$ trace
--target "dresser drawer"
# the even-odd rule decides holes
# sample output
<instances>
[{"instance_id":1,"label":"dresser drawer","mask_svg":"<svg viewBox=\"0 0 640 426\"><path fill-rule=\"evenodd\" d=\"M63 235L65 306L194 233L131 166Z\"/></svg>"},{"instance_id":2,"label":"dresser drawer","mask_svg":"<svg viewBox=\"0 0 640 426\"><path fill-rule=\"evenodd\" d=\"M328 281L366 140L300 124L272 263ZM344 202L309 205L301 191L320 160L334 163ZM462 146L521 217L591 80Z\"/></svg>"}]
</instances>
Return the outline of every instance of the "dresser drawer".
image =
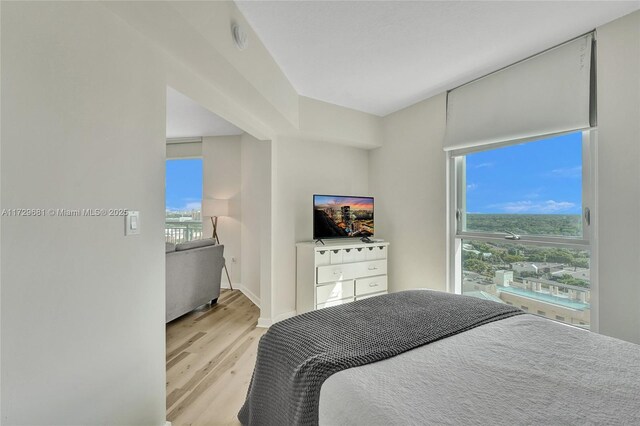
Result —
<instances>
[{"instance_id":1,"label":"dresser drawer","mask_svg":"<svg viewBox=\"0 0 640 426\"><path fill-rule=\"evenodd\" d=\"M378 259L377 254L378 256L378 248L375 246L368 246L364 248L365 254L366 261L367 260L373 260Z\"/></svg>"},{"instance_id":2,"label":"dresser drawer","mask_svg":"<svg viewBox=\"0 0 640 426\"><path fill-rule=\"evenodd\" d=\"M342 250L343 254L343 263L349 263L356 262L356 249L352 248L350 249L344 249Z\"/></svg>"},{"instance_id":3,"label":"dresser drawer","mask_svg":"<svg viewBox=\"0 0 640 426\"><path fill-rule=\"evenodd\" d=\"M363 262L355 264L359 267L358 275L352 278L362 277L366 277L380 275L387 275L387 260L376 260L374 261Z\"/></svg>"},{"instance_id":4,"label":"dresser drawer","mask_svg":"<svg viewBox=\"0 0 640 426\"><path fill-rule=\"evenodd\" d=\"M387 290L386 292L385 290L384 292L372 294L370 294L359 296L356 297L355 300L361 300L369 298L374 297L381 295L388 294Z\"/></svg>"},{"instance_id":5,"label":"dresser drawer","mask_svg":"<svg viewBox=\"0 0 640 426\"><path fill-rule=\"evenodd\" d=\"M354 294L354 280L347 280L349 281L344 281L326 284L316 287L316 304L321 304L347 298L353 298Z\"/></svg>"},{"instance_id":6,"label":"dresser drawer","mask_svg":"<svg viewBox=\"0 0 640 426\"><path fill-rule=\"evenodd\" d=\"M316 305L316 309L320 309L328 307L341 305L347 303L353 302L354 300L353 296L352 298L343 299L335 301L328 302Z\"/></svg>"},{"instance_id":7,"label":"dresser drawer","mask_svg":"<svg viewBox=\"0 0 640 426\"><path fill-rule=\"evenodd\" d=\"M363 269L360 263L352 263L350 264L346 264L322 266L317 268L317 283L319 284L340 281L350 280L363 275L358 273Z\"/></svg>"},{"instance_id":8,"label":"dresser drawer","mask_svg":"<svg viewBox=\"0 0 640 426\"><path fill-rule=\"evenodd\" d=\"M326 249L328 250L325 250L315 251L315 265L318 266L328 265L331 263L330 260L330 250Z\"/></svg>"},{"instance_id":9,"label":"dresser drawer","mask_svg":"<svg viewBox=\"0 0 640 426\"><path fill-rule=\"evenodd\" d=\"M355 295L360 296L373 293L377 293L382 292L387 290L387 275L378 276L367 278L357 279L355 282Z\"/></svg>"},{"instance_id":10,"label":"dresser drawer","mask_svg":"<svg viewBox=\"0 0 640 426\"><path fill-rule=\"evenodd\" d=\"M387 257L387 247L385 246L376 246L374 250L376 253L376 259L386 259Z\"/></svg>"},{"instance_id":11,"label":"dresser drawer","mask_svg":"<svg viewBox=\"0 0 640 426\"><path fill-rule=\"evenodd\" d=\"M367 248L365 247L358 247L353 249L354 253L354 262L361 262L366 260L366 254Z\"/></svg>"},{"instance_id":12,"label":"dresser drawer","mask_svg":"<svg viewBox=\"0 0 640 426\"><path fill-rule=\"evenodd\" d=\"M343 254L344 250L338 249L333 249L331 250L330 251L330 263L333 264L339 264L343 263Z\"/></svg>"}]
</instances>

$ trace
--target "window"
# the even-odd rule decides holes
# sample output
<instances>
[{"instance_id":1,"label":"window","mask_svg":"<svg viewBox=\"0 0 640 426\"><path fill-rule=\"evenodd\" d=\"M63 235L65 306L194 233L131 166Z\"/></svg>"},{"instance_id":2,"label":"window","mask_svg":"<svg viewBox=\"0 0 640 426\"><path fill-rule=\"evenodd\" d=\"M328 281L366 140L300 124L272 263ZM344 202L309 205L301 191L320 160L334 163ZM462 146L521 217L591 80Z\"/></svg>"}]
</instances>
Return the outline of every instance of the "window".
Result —
<instances>
[{"instance_id":1,"label":"window","mask_svg":"<svg viewBox=\"0 0 640 426\"><path fill-rule=\"evenodd\" d=\"M451 281L456 292L522 307L526 311L589 329L591 308L591 213L589 202L593 197L591 193L590 153L592 149L588 132L575 132L564 135L472 151L451 151L453 216L451 220L452 225Z\"/></svg>"},{"instance_id":2,"label":"window","mask_svg":"<svg viewBox=\"0 0 640 426\"><path fill-rule=\"evenodd\" d=\"M202 159L175 159L166 161L166 186L165 209L166 213L165 224L165 238L167 242L179 243L202 238L201 204L203 191L203 176Z\"/></svg>"}]
</instances>

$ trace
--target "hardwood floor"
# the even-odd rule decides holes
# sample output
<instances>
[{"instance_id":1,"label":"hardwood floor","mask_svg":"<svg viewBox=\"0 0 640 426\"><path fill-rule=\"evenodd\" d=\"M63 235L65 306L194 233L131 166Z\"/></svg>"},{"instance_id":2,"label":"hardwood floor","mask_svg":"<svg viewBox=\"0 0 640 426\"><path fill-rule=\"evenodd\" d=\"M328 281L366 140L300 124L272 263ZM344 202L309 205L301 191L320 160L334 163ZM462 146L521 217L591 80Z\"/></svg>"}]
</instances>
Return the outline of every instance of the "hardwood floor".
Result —
<instances>
[{"instance_id":1,"label":"hardwood floor","mask_svg":"<svg viewBox=\"0 0 640 426\"><path fill-rule=\"evenodd\" d=\"M223 290L216 305L203 307L169 323L166 328L167 394L167 419L174 425L239 425L236 416L244 401L255 362L258 340L267 329L256 328L260 310L238 290Z\"/></svg>"}]
</instances>

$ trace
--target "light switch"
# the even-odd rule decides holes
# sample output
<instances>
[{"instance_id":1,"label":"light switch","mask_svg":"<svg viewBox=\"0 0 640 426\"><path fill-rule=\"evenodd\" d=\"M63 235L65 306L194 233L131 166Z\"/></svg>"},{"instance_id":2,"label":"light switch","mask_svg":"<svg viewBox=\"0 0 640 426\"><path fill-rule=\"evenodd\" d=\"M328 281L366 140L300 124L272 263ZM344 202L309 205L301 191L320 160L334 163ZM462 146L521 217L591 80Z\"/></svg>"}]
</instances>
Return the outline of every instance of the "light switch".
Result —
<instances>
[{"instance_id":1,"label":"light switch","mask_svg":"<svg viewBox=\"0 0 640 426\"><path fill-rule=\"evenodd\" d=\"M131 235L135 235L140 233L140 216L139 211L128 211L125 217L125 236Z\"/></svg>"}]
</instances>

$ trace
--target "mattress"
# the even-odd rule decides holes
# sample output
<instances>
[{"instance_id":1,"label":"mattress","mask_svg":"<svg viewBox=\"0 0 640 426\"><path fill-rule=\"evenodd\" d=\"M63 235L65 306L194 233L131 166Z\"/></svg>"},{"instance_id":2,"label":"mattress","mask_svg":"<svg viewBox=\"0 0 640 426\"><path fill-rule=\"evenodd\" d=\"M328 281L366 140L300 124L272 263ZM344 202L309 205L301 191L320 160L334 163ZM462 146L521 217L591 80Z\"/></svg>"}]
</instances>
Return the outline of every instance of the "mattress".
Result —
<instances>
[{"instance_id":1,"label":"mattress","mask_svg":"<svg viewBox=\"0 0 640 426\"><path fill-rule=\"evenodd\" d=\"M341 371L328 378L321 387L319 409L319 422L325 425L543 425L640 424L640 346L582 330L532 315L521 315L488 324L409 351L385 360Z\"/></svg>"}]
</instances>

